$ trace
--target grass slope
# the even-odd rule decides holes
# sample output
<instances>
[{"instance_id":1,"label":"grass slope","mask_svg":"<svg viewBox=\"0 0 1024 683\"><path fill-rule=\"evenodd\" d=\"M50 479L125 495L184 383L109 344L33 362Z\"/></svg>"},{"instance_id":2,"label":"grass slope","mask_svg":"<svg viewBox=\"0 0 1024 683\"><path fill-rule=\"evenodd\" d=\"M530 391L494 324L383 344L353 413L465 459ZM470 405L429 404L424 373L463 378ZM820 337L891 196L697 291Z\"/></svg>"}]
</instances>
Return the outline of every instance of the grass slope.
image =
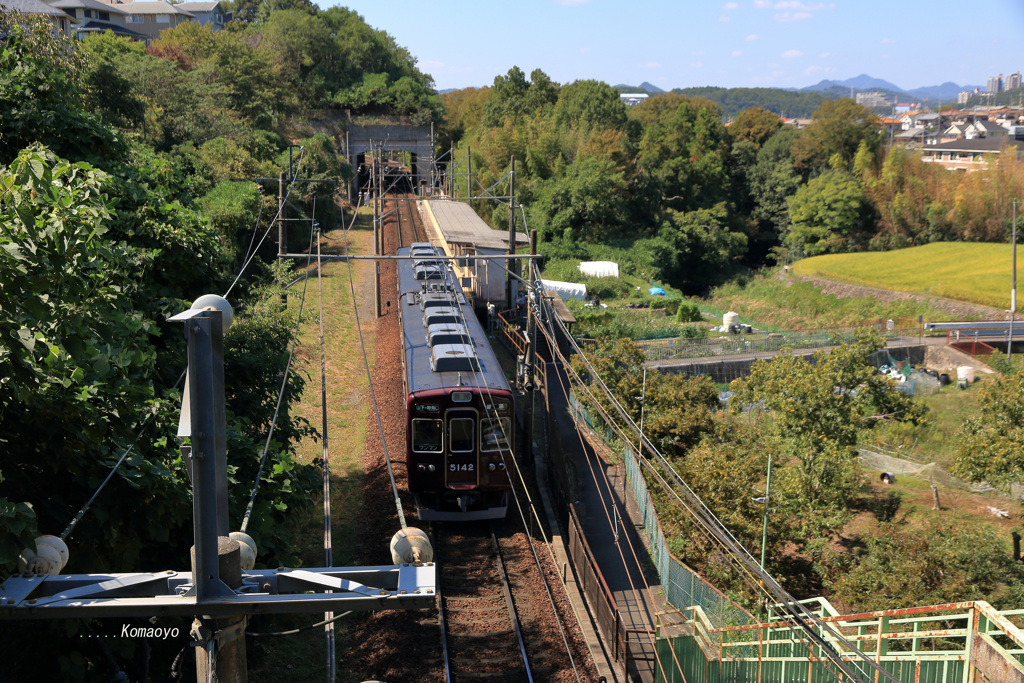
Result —
<instances>
[{"instance_id":1,"label":"grass slope","mask_svg":"<svg viewBox=\"0 0 1024 683\"><path fill-rule=\"evenodd\" d=\"M948 242L940 242L888 252L867 252L818 256L798 261L793 268L797 275L825 278L865 286L904 292L924 293L1004 309L1009 309L1009 293L1011 286L1011 248L1009 244Z\"/></svg>"},{"instance_id":2,"label":"grass slope","mask_svg":"<svg viewBox=\"0 0 1024 683\"><path fill-rule=\"evenodd\" d=\"M702 311L718 316L727 311L737 311L742 322L771 330L830 329L850 326L870 320L896 318L916 319L921 314L926 320L945 319L949 317L929 305L908 299L886 302L873 297L841 298L821 292L812 283L778 279L772 276L758 275L748 281L728 283L714 289L707 298L698 302Z\"/></svg>"}]
</instances>

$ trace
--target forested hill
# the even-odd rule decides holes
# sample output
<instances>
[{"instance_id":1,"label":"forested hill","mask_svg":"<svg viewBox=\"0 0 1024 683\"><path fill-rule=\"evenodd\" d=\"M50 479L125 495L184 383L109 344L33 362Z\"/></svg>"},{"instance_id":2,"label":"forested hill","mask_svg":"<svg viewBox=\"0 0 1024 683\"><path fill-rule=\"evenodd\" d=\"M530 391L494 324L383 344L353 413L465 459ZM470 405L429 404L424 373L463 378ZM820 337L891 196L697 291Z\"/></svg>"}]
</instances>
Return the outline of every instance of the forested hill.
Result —
<instances>
[{"instance_id":1,"label":"forested hill","mask_svg":"<svg viewBox=\"0 0 1024 683\"><path fill-rule=\"evenodd\" d=\"M690 97L701 97L715 103L721 108L722 114L726 119L733 119L740 111L753 107L760 107L788 118L810 118L826 99L837 99L841 94L833 92L793 91L774 88L728 88L706 86L698 87L672 89L672 93Z\"/></svg>"}]
</instances>

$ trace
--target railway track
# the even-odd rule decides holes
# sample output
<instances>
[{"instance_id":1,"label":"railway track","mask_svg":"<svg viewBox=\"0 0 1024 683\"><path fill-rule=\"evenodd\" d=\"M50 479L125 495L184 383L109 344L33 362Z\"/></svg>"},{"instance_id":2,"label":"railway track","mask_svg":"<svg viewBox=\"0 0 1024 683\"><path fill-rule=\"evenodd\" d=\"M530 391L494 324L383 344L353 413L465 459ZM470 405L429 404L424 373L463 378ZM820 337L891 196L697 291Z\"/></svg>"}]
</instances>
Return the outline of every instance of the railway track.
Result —
<instances>
[{"instance_id":1,"label":"railway track","mask_svg":"<svg viewBox=\"0 0 1024 683\"><path fill-rule=\"evenodd\" d=\"M410 194L395 194L385 201L385 216L383 230L384 238L383 243L384 253L393 255L398 248L406 247L415 242L427 241L426 233L416 215L415 197Z\"/></svg>"},{"instance_id":2,"label":"railway track","mask_svg":"<svg viewBox=\"0 0 1024 683\"><path fill-rule=\"evenodd\" d=\"M499 681L533 681L522 630L516 610L498 539L489 524L466 524L434 525L434 540L436 556L446 558L439 566L439 608L446 683L476 680Z\"/></svg>"}]
</instances>

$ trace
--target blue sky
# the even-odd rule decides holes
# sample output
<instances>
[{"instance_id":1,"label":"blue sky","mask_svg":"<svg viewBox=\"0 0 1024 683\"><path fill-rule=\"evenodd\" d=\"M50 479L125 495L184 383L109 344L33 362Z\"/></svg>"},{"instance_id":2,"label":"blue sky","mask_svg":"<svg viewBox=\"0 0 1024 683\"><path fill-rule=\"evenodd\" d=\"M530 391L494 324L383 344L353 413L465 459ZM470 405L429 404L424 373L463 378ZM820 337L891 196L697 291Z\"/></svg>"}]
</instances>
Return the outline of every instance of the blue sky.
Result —
<instances>
[{"instance_id":1,"label":"blue sky","mask_svg":"<svg viewBox=\"0 0 1024 683\"><path fill-rule=\"evenodd\" d=\"M388 32L417 59L421 69L434 77L437 89L490 85L495 77L516 65L528 73L538 67L559 83L591 78L612 84L649 82L663 89L709 85L728 87L805 87L826 78L841 80L865 73L908 89L948 82L984 86L988 76L1024 70L1024 0L985 0L980 3L940 0L916 3L869 0L740 0L728 2L623 0L521 0L509 2L449 0L355 0L340 3L320 2L322 9L339 3L357 11L371 26Z\"/></svg>"}]
</instances>

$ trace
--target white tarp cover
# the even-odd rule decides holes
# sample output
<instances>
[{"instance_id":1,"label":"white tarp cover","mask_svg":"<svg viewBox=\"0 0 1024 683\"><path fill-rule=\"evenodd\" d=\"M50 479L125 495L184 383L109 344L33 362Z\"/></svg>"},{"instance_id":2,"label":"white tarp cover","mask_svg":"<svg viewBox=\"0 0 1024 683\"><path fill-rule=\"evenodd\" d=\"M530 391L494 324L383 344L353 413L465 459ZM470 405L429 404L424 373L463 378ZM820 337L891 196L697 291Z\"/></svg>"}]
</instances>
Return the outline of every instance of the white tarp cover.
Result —
<instances>
[{"instance_id":1,"label":"white tarp cover","mask_svg":"<svg viewBox=\"0 0 1024 683\"><path fill-rule=\"evenodd\" d=\"M592 261L590 262L580 262L579 269L583 274L592 277L619 277L619 267L617 263L608 261Z\"/></svg>"},{"instance_id":2,"label":"white tarp cover","mask_svg":"<svg viewBox=\"0 0 1024 683\"><path fill-rule=\"evenodd\" d=\"M589 301L585 284L546 280L542 280L542 287L546 290L555 292L565 301L572 299L583 301Z\"/></svg>"}]
</instances>

